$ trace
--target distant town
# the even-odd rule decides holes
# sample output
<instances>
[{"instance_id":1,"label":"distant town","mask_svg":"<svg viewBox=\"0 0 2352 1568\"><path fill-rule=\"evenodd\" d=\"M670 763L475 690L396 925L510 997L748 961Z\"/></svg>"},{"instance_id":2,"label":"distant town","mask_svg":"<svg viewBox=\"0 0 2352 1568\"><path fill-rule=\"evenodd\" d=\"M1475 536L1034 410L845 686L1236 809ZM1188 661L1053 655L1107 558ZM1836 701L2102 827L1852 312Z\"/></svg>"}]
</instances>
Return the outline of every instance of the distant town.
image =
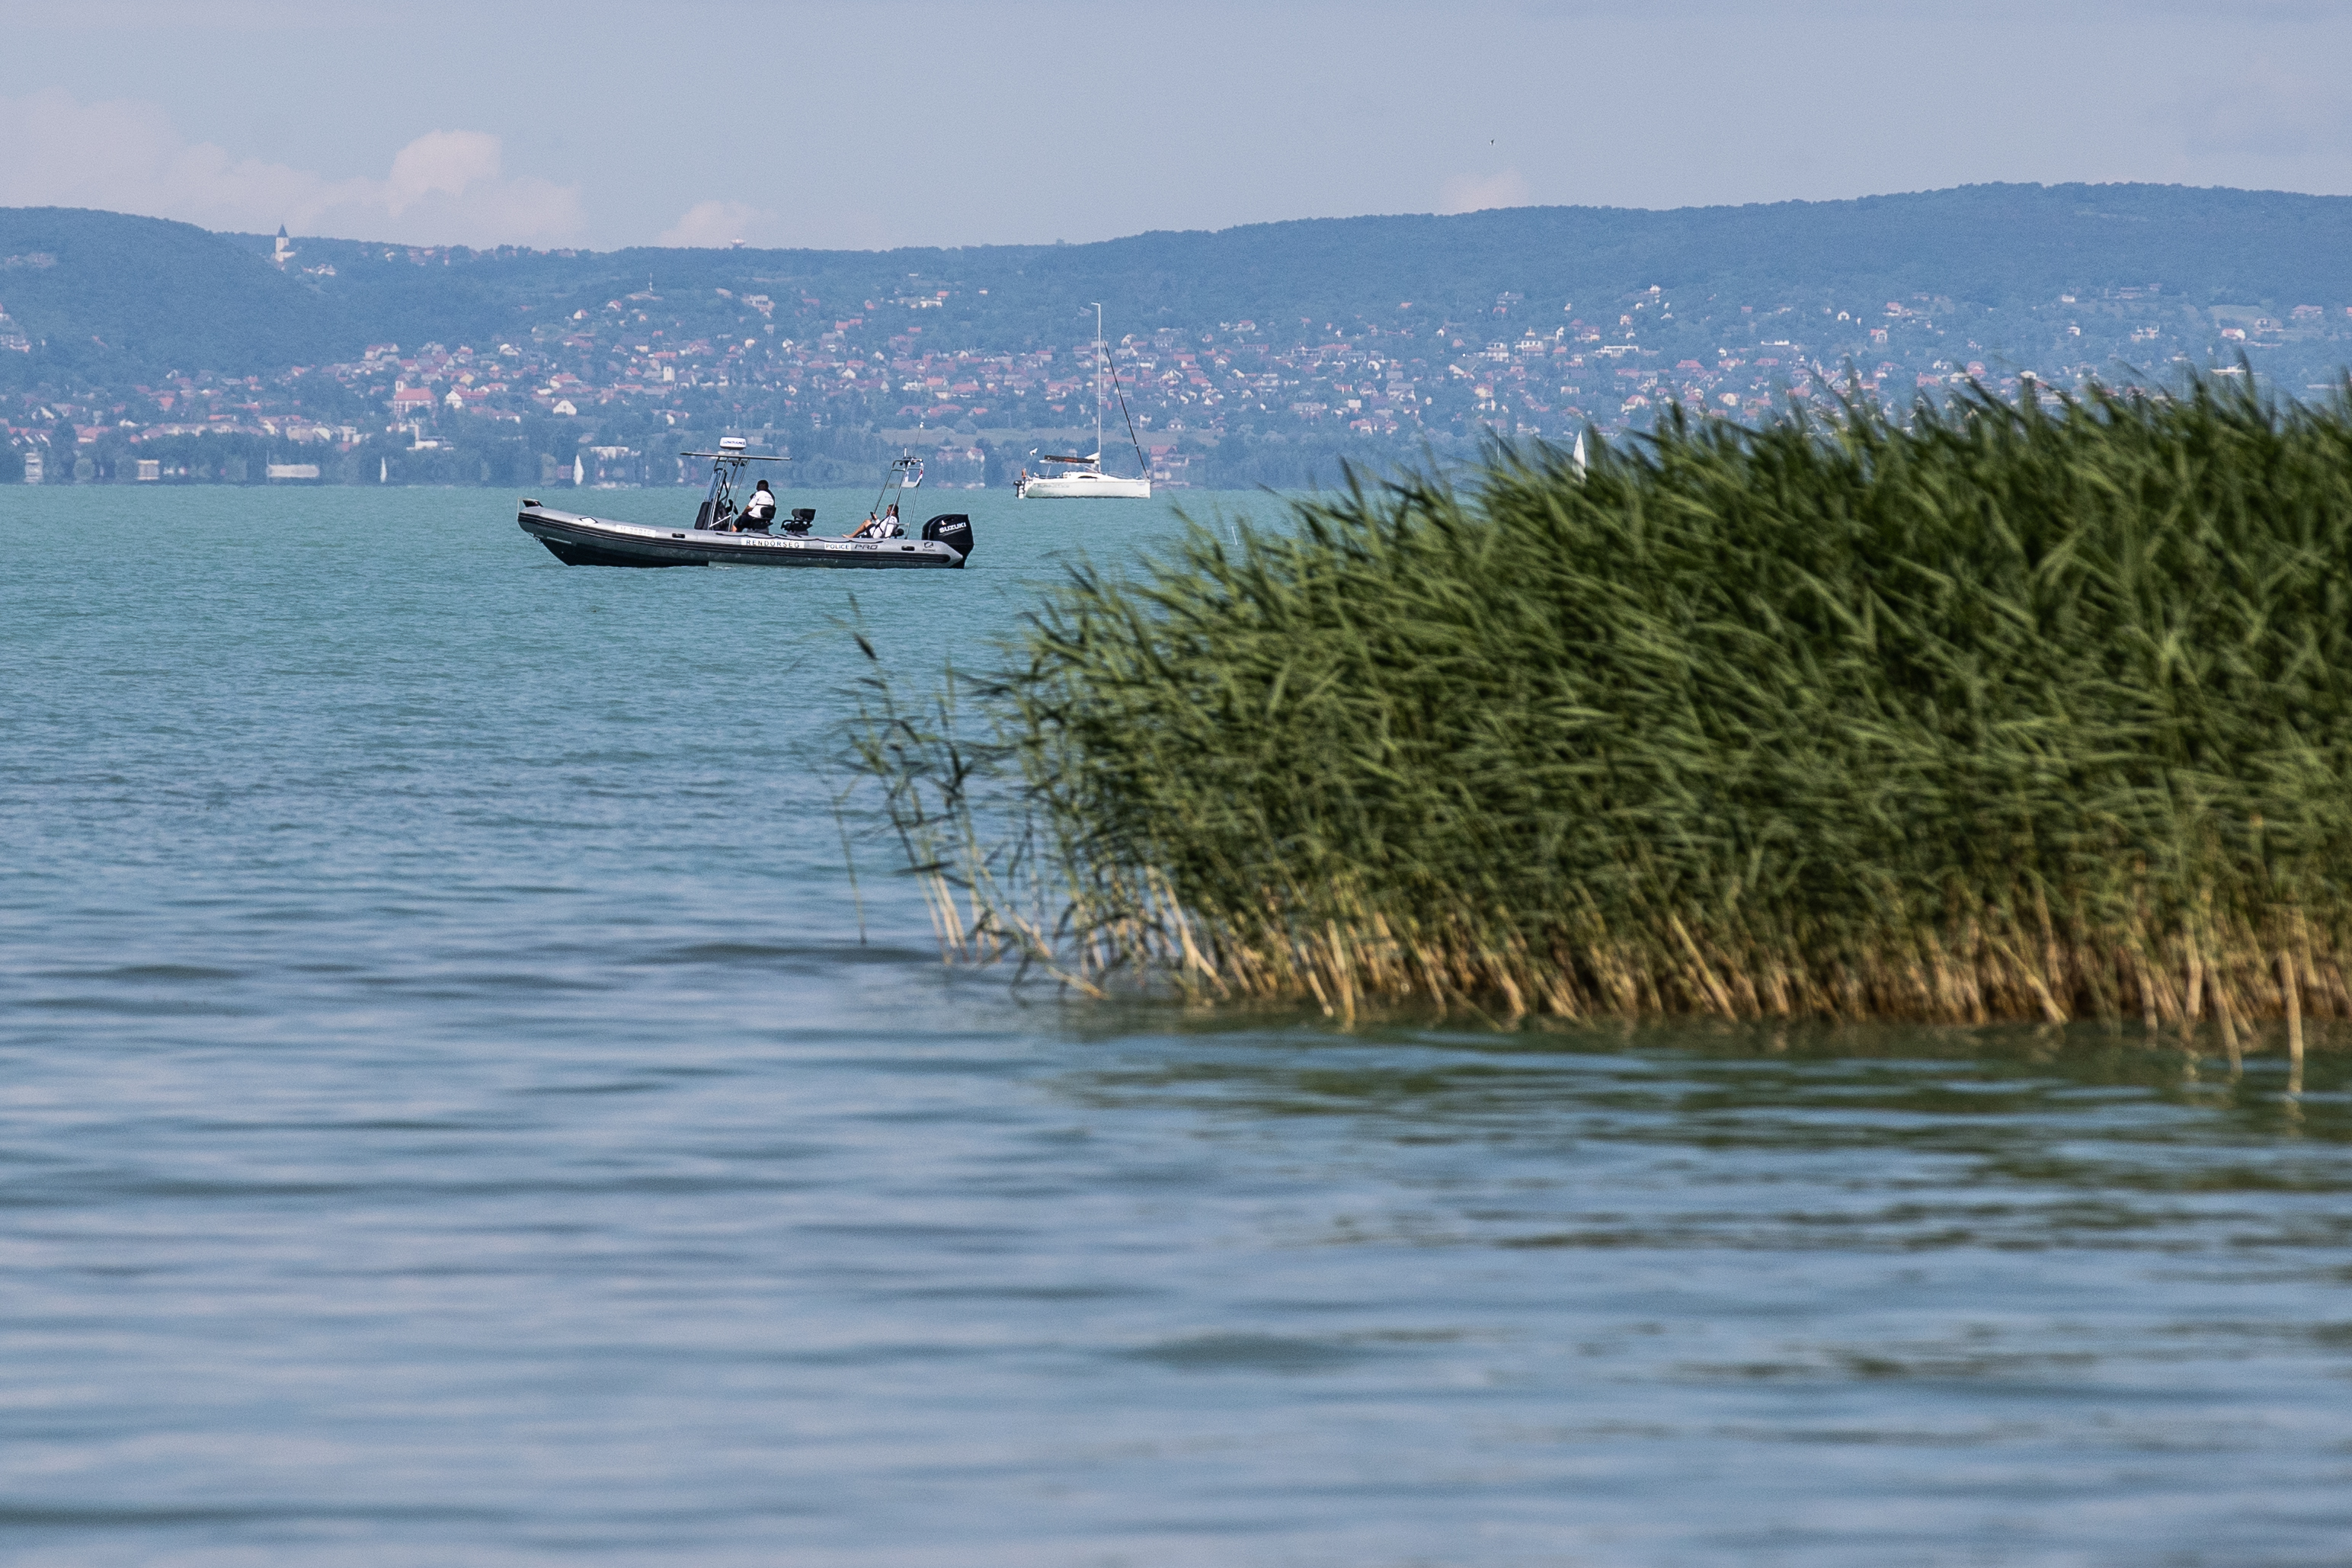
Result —
<instances>
[{"instance_id":1,"label":"distant town","mask_svg":"<svg viewBox=\"0 0 2352 1568\"><path fill-rule=\"evenodd\" d=\"M952 279L911 279L903 289L833 305L800 291L709 289L685 300L648 278L644 285L478 342L373 342L352 359L230 378L194 366L126 385L46 384L9 395L6 479L30 483L283 482L633 486L700 482L680 447L736 433L820 460L803 479L856 482L881 447L921 451L938 485L1009 485L1021 466L1093 440L1097 386L1091 334L1020 352L953 345L938 325L972 293ZM1755 422L1801 402L1854 395L1898 405L1975 384L2012 401L2032 389L2176 385L2187 372L2254 375L2291 397L2329 392L2352 346L2352 304L2326 300L2268 307L2192 302L2151 285L2073 292L2008 308L1965 307L1931 293L1827 304L1696 296L1659 285L1606 299L1536 298L1505 289L1477 314L1430 315L1402 300L1390 318L1225 320L1109 334L1104 437L1109 467L1131 468L1130 429L1152 479L1168 488L1282 479L1240 460L1273 439L1378 462L1492 437L1555 439L1638 431L1677 405L1689 415ZM336 272L280 235L267 263L291 277ZM447 266L454 252L383 247L370 265ZM0 268L0 354L34 346L5 310L9 270ZM5 268L42 267L37 255L5 258Z\"/></svg>"}]
</instances>

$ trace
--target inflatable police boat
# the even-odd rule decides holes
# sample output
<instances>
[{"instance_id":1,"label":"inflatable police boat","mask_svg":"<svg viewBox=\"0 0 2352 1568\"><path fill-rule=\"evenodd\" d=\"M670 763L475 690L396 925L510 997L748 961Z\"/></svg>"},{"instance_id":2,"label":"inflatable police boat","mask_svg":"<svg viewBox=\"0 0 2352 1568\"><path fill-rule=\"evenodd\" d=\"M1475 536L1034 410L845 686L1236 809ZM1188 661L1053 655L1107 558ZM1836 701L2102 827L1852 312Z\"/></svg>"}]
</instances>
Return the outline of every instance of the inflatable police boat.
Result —
<instances>
[{"instance_id":1,"label":"inflatable police boat","mask_svg":"<svg viewBox=\"0 0 2352 1568\"><path fill-rule=\"evenodd\" d=\"M727 437L717 453L682 453L713 460L712 482L690 529L620 522L562 510L525 498L517 523L566 564L641 567L731 564L875 569L962 568L974 547L970 521L965 514L940 514L924 523L919 540L898 533L894 499L885 511L880 499L866 524L849 536L827 537L813 534L814 510L747 517L738 500L738 486L748 463L782 459L749 455L741 438ZM894 462L885 494L910 489L920 484L920 459L905 458ZM782 529L771 533L771 522L781 518Z\"/></svg>"}]
</instances>

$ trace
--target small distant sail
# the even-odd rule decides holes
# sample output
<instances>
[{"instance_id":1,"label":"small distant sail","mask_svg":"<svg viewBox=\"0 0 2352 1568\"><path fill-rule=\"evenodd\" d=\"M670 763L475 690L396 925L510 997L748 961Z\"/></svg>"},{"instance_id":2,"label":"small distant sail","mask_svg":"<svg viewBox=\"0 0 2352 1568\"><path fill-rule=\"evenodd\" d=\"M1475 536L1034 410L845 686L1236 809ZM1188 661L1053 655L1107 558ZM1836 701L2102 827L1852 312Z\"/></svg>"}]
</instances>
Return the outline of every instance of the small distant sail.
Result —
<instances>
[{"instance_id":1,"label":"small distant sail","mask_svg":"<svg viewBox=\"0 0 2352 1568\"><path fill-rule=\"evenodd\" d=\"M1571 454L1571 466L1577 479L1580 480L1586 476L1588 467L1584 435L1580 431L1575 440Z\"/></svg>"},{"instance_id":2,"label":"small distant sail","mask_svg":"<svg viewBox=\"0 0 2352 1568\"><path fill-rule=\"evenodd\" d=\"M576 489L584 484L584 468L583 459L576 456L573 467L572 483Z\"/></svg>"},{"instance_id":3,"label":"small distant sail","mask_svg":"<svg viewBox=\"0 0 2352 1568\"><path fill-rule=\"evenodd\" d=\"M379 484L388 482L388 458L380 457L380 465Z\"/></svg>"}]
</instances>

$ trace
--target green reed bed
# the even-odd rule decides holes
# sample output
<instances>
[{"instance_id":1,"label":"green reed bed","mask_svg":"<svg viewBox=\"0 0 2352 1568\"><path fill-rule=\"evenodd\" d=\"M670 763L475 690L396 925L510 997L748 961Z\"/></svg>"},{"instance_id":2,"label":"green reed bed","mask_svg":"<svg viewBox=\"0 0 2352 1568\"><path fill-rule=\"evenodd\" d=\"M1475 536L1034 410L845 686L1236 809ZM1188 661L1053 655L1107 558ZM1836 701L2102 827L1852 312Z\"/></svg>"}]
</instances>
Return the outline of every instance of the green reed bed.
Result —
<instances>
[{"instance_id":1,"label":"green reed bed","mask_svg":"<svg viewBox=\"0 0 2352 1568\"><path fill-rule=\"evenodd\" d=\"M2352 1014L2352 405L2282 408L2210 384L2171 400L2106 396L2020 410L1979 395L1895 423L1867 408L1751 431L1676 417L1660 437L1599 450L1582 475L1560 451L1497 455L1465 486L1412 478L1297 506L1285 529L1202 531L1124 580L1081 569L1053 593L996 662L914 709L875 684L857 742L958 953L1025 957L1095 992L1124 973L1177 983L1205 997L1311 998L1336 1014L1401 1003L1570 1018L1668 1014L1970 1021L2100 1017L2216 1026L2231 1048L2254 1020L2335 1018Z\"/></svg>"}]
</instances>

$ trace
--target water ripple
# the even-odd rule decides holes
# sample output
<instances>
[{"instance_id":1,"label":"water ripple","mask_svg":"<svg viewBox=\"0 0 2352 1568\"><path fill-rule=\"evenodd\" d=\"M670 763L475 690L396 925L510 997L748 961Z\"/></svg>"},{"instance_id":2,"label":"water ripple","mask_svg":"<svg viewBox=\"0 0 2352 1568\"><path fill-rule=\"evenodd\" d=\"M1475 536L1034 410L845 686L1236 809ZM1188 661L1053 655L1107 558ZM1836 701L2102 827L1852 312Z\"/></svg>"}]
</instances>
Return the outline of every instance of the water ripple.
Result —
<instances>
[{"instance_id":1,"label":"water ripple","mask_svg":"<svg viewBox=\"0 0 2352 1568\"><path fill-rule=\"evenodd\" d=\"M1087 1564L2111 1564L2337 1562L2350 1539L2352 1042L2320 1029L2298 1093L2271 1037L2235 1075L2213 1047L2125 1029L1334 1029L1315 1017L1083 1007L941 968L919 895L865 854L852 888L828 793L853 665L835 644L848 586L756 574L620 574L557 568L472 492L348 492L331 536L302 525L302 496L184 488L184 518L119 557L68 547L96 492L43 486L0 504L0 650L11 677L0 812L0 1543L38 1563ZM1011 625L1055 526L982 492L965 501L992 545L960 579L859 589L869 636L911 674ZM710 647L793 649L792 678L703 668ZM653 517L672 494L614 492Z\"/></svg>"}]
</instances>

